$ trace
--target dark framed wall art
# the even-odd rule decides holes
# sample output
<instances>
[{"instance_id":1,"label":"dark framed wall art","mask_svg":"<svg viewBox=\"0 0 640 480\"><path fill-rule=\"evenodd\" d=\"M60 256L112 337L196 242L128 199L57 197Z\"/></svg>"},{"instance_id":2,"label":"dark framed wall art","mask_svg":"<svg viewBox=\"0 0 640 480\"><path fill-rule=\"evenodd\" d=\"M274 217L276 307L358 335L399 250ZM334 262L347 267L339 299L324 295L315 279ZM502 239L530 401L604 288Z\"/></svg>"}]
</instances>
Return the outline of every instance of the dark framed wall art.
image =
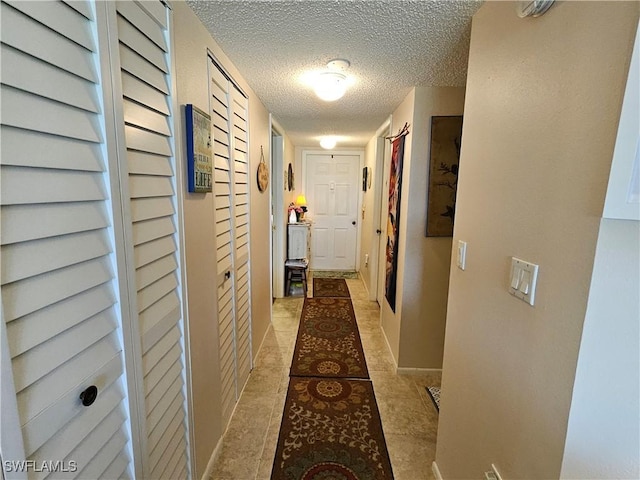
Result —
<instances>
[{"instance_id":1,"label":"dark framed wall art","mask_svg":"<svg viewBox=\"0 0 640 480\"><path fill-rule=\"evenodd\" d=\"M431 133L430 156L428 175L428 188L426 236L431 237L453 236L460 155L463 117L459 116L432 116L431 121Z\"/></svg>"}]
</instances>

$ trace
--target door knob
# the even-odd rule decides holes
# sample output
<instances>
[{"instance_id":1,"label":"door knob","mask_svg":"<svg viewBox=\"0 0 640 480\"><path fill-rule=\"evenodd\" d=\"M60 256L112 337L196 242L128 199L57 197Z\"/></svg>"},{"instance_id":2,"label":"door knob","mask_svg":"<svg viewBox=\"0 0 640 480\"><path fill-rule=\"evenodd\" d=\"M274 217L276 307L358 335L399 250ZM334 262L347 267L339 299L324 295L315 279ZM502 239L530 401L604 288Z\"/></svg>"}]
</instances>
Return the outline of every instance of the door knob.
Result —
<instances>
[{"instance_id":1,"label":"door knob","mask_svg":"<svg viewBox=\"0 0 640 480\"><path fill-rule=\"evenodd\" d=\"M354 225L356 225L356 221L352 221L352 225L356 226Z\"/></svg>"},{"instance_id":2,"label":"door knob","mask_svg":"<svg viewBox=\"0 0 640 480\"><path fill-rule=\"evenodd\" d=\"M380 235L382 233L381 229L376 229L376 234Z\"/></svg>"},{"instance_id":3,"label":"door knob","mask_svg":"<svg viewBox=\"0 0 640 480\"><path fill-rule=\"evenodd\" d=\"M227 271L224 276L226 280L227 279L230 279L231 273L230 271Z\"/></svg>"},{"instance_id":4,"label":"door knob","mask_svg":"<svg viewBox=\"0 0 640 480\"><path fill-rule=\"evenodd\" d=\"M87 407L93 404L97 398L98 390L96 385L90 386L81 393L79 398L84 406Z\"/></svg>"}]
</instances>

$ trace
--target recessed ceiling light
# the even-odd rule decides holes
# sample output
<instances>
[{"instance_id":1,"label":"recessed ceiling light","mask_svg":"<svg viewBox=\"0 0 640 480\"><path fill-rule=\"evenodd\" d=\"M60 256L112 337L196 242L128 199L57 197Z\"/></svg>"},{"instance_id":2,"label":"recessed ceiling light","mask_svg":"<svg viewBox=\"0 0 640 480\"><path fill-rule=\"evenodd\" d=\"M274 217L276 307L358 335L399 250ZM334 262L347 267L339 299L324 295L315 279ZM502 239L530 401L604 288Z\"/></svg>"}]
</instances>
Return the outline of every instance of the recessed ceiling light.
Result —
<instances>
[{"instance_id":1,"label":"recessed ceiling light","mask_svg":"<svg viewBox=\"0 0 640 480\"><path fill-rule=\"evenodd\" d=\"M335 147L337 142L335 137L322 137L320 141L320 146L325 149L332 149Z\"/></svg>"}]
</instances>

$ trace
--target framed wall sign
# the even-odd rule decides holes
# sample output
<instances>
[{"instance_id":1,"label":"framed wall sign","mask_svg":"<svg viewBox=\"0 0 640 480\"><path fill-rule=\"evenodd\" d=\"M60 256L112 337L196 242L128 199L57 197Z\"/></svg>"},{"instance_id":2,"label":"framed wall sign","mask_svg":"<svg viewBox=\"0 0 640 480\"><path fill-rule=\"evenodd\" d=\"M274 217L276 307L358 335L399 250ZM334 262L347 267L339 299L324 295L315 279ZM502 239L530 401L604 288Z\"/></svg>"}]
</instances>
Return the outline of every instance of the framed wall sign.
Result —
<instances>
[{"instance_id":1,"label":"framed wall sign","mask_svg":"<svg viewBox=\"0 0 640 480\"><path fill-rule=\"evenodd\" d=\"M212 158L211 117L207 114L191 104L185 105L186 122L187 144L188 191L192 193L207 193L212 192L212 176L213 172L212 163Z\"/></svg>"}]
</instances>

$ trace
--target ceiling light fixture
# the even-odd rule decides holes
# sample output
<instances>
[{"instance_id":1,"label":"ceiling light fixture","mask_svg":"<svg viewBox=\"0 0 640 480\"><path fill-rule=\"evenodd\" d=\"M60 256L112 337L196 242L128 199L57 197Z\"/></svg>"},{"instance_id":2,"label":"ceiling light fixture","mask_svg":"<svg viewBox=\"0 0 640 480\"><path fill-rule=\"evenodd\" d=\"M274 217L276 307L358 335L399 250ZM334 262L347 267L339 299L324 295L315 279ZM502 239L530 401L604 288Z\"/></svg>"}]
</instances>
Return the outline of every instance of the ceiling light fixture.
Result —
<instances>
[{"instance_id":1,"label":"ceiling light fixture","mask_svg":"<svg viewBox=\"0 0 640 480\"><path fill-rule=\"evenodd\" d=\"M337 141L336 141L335 137L322 137L320 141L320 146L325 149L333 149L336 145Z\"/></svg>"},{"instance_id":2,"label":"ceiling light fixture","mask_svg":"<svg viewBox=\"0 0 640 480\"><path fill-rule=\"evenodd\" d=\"M524 18L531 16L532 17L538 17L542 15L554 4L555 0L524 0L516 2L516 11L519 17Z\"/></svg>"},{"instance_id":3,"label":"ceiling light fixture","mask_svg":"<svg viewBox=\"0 0 640 480\"><path fill-rule=\"evenodd\" d=\"M335 59L327 63L328 71L318 74L314 83L314 90L317 96L321 99L328 102L337 100L345 94L348 84L348 78L343 72L349 68L351 62L341 59Z\"/></svg>"}]
</instances>

